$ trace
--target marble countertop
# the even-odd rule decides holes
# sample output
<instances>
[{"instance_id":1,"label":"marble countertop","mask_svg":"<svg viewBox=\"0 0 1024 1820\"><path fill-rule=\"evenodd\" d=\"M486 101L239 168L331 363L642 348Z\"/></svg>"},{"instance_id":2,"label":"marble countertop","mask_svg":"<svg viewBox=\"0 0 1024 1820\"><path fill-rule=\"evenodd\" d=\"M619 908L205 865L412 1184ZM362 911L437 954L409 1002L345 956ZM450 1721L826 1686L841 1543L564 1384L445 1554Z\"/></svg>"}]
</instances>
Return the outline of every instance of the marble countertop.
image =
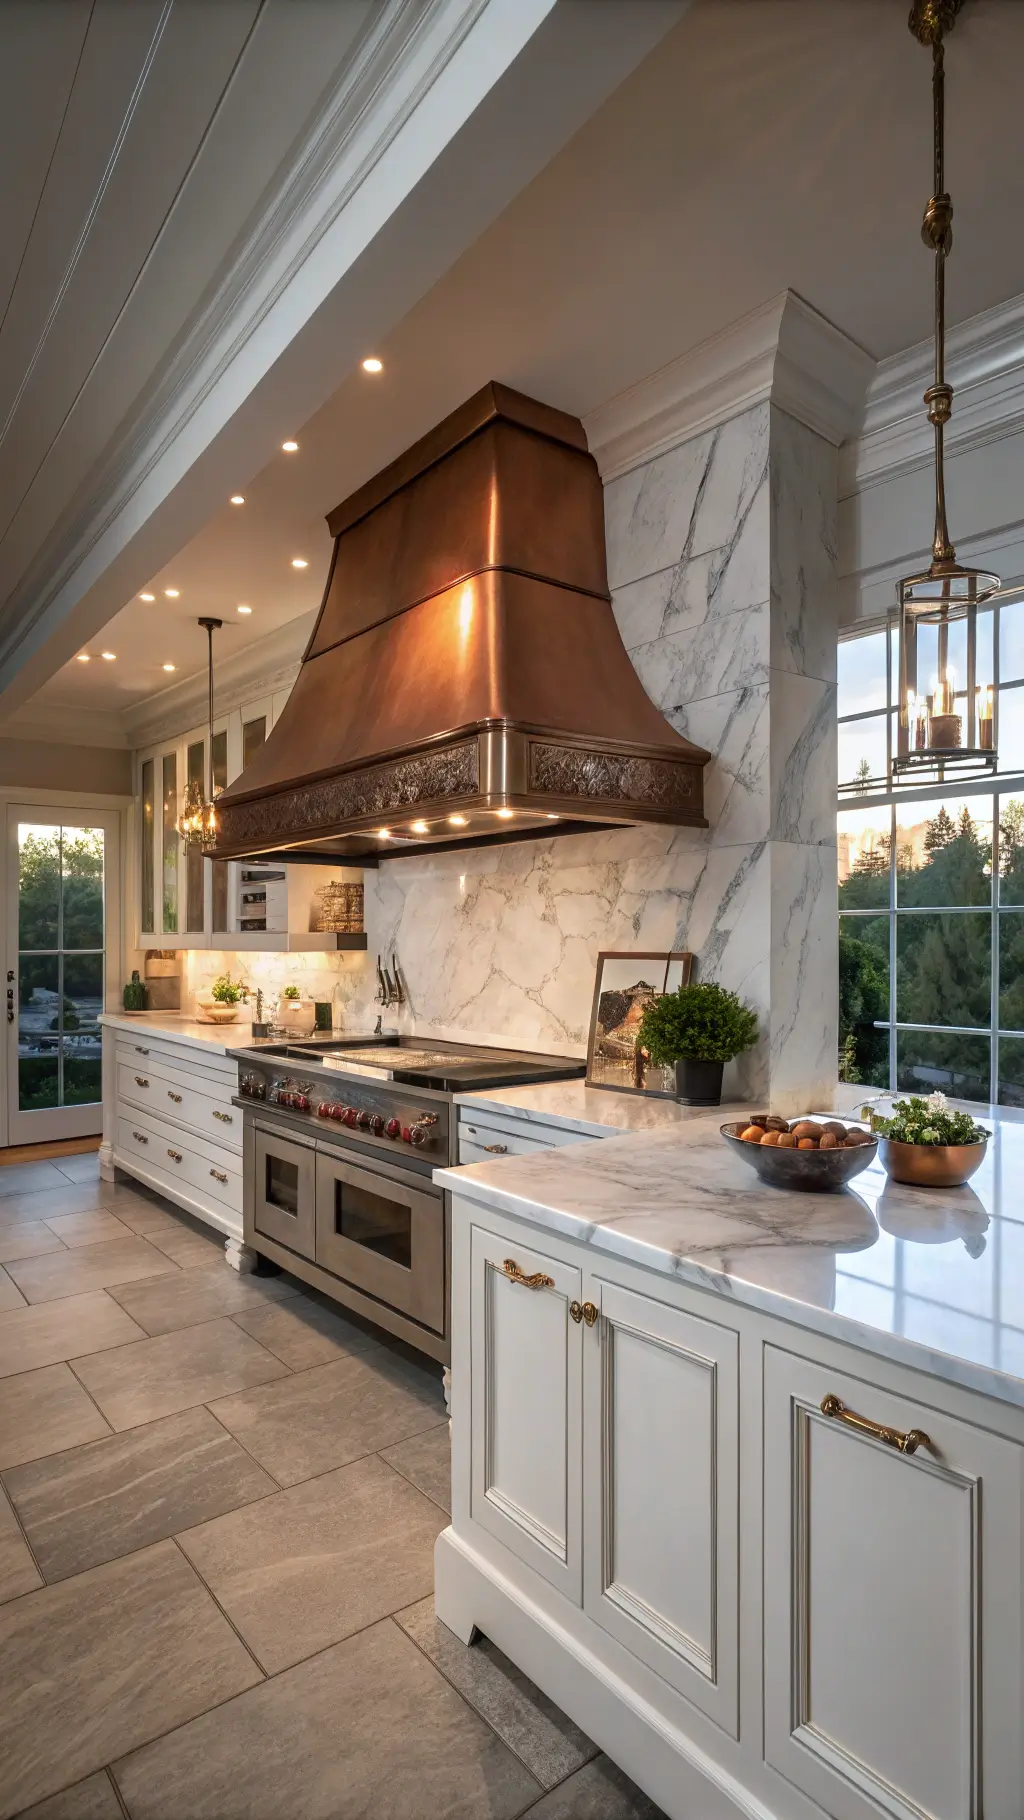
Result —
<instances>
[{"instance_id":1,"label":"marble countertop","mask_svg":"<svg viewBox=\"0 0 1024 1820\"><path fill-rule=\"evenodd\" d=\"M251 1043L251 1021L241 1016L234 1022L224 1025L204 1023L176 1012L149 1012L135 1017L116 1012L107 1012L100 1016L99 1023L137 1036L146 1035L204 1049L209 1052L222 1055Z\"/></svg>"},{"instance_id":2,"label":"marble countertop","mask_svg":"<svg viewBox=\"0 0 1024 1820\"><path fill-rule=\"evenodd\" d=\"M970 1184L955 1190L914 1189L890 1182L876 1161L840 1194L812 1194L771 1189L726 1148L707 1121L436 1172L434 1178L454 1192L634 1263L733 1298L1024 1409L1024 1123L973 1109L994 1132L985 1161Z\"/></svg>"},{"instance_id":3,"label":"marble countertop","mask_svg":"<svg viewBox=\"0 0 1024 1820\"><path fill-rule=\"evenodd\" d=\"M726 1119L739 1116L743 1109L740 1105L705 1108L685 1107L675 1100L590 1087L583 1078L456 1094L456 1104L468 1111L508 1112L528 1123L553 1125L601 1138L609 1132L631 1132L671 1130L700 1121L714 1120L716 1129Z\"/></svg>"}]
</instances>

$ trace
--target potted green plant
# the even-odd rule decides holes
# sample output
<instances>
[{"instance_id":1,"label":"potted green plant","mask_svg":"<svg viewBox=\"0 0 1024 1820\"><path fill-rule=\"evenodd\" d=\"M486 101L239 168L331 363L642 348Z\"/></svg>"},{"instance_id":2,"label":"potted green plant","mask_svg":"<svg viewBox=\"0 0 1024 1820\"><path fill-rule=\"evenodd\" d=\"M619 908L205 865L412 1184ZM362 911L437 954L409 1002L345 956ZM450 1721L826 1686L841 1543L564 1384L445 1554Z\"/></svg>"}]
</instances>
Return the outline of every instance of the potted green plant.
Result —
<instances>
[{"instance_id":1,"label":"potted green plant","mask_svg":"<svg viewBox=\"0 0 1024 1820\"><path fill-rule=\"evenodd\" d=\"M304 1035L311 1034L315 1025L315 1008L312 1001L303 998L300 988L294 984L288 984L282 990L278 1004L276 1020L280 1027L292 1035Z\"/></svg>"},{"instance_id":2,"label":"potted green plant","mask_svg":"<svg viewBox=\"0 0 1024 1820\"><path fill-rule=\"evenodd\" d=\"M648 1005L640 1024L636 1042L657 1066L674 1066L676 1098L687 1105L715 1105L720 1104L724 1064L753 1045L759 1032L756 1013L742 1002L737 994L712 981L681 986L676 992L660 995Z\"/></svg>"},{"instance_id":3,"label":"potted green plant","mask_svg":"<svg viewBox=\"0 0 1024 1820\"><path fill-rule=\"evenodd\" d=\"M913 1096L905 1100L894 1100L890 1115L879 1114L869 1104L861 1110L879 1140L878 1157L887 1174L894 1180L913 1185L943 1187L963 1185L975 1172L984 1158L991 1133L966 1112L950 1110L945 1096L937 1091L926 1098Z\"/></svg>"},{"instance_id":4,"label":"potted green plant","mask_svg":"<svg viewBox=\"0 0 1024 1820\"><path fill-rule=\"evenodd\" d=\"M241 981L234 981L228 972L215 980L208 992L201 992L196 995L197 1007L201 1020L217 1023L229 1023L237 1018L239 1005L248 999L248 987Z\"/></svg>"}]
</instances>

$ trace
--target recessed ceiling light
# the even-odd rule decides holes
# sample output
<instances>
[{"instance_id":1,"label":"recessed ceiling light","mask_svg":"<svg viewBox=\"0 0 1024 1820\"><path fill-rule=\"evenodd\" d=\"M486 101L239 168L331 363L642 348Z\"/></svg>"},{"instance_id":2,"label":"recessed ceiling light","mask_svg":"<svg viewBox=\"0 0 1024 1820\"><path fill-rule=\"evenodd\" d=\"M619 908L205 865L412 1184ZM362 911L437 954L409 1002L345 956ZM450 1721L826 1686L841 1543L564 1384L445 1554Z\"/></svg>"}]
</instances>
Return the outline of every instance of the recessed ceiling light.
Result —
<instances>
[{"instance_id":1,"label":"recessed ceiling light","mask_svg":"<svg viewBox=\"0 0 1024 1820\"><path fill-rule=\"evenodd\" d=\"M449 824L455 826L462 827L467 825L467 819L464 815L454 814L448 817Z\"/></svg>"},{"instance_id":2,"label":"recessed ceiling light","mask_svg":"<svg viewBox=\"0 0 1024 1820\"><path fill-rule=\"evenodd\" d=\"M387 828L381 828L376 831L377 837L383 840L391 838L391 831Z\"/></svg>"},{"instance_id":3,"label":"recessed ceiling light","mask_svg":"<svg viewBox=\"0 0 1024 1820\"><path fill-rule=\"evenodd\" d=\"M170 662L165 662L162 667L165 672L173 672L177 666Z\"/></svg>"},{"instance_id":4,"label":"recessed ceiling light","mask_svg":"<svg viewBox=\"0 0 1024 1820\"><path fill-rule=\"evenodd\" d=\"M239 604L237 608L238 613L244 615L250 615L252 611L251 605L243 604Z\"/></svg>"},{"instance_id":5,"label":"recessed ceiling light","mask_svg":"<svg viewBox=\"0 0 1024 1820\"><path fill-rule=\"evenodd\" d=\"M107 661L114 661L116 657L115 653L107 651L103 651L100 656Z\"/></svg>"},{"instance_id":6,"label":"recessed ceiling light","mask_svg":"<svg viewBox=\"0 0 1024 1820\"><path fill-rule=\"evenodd\" d=\"M245 502L244 495L236 494L230 497L230 503L235 506L242 506Z\"/></svg>"},{"instance_id":7,"label":"recessed ceiling light","mask_svg":"<svg viewBox=\"0 0 1024 1820\"><path fill-rule=\"evenodd\" d=\"M504 806L496 811L496 815L501 819L511 819L514 815L514 810Z\"/></svg>"},{"instance_id":8,"label":"recessed ceiling light","mask_svg":"<svg viewBox=\"0 0 1024 1820\"><path fill-rule=\"evenodd\" d=\"M378 374L383 371L383 363L378 357L367 357L361 363L364 371L369 374Z\"/></svg>"},{"instance_id":9,"label":"recessed ceiling light","mask_svg":"<svg viewBox=\"0 0 1024 1820\"><path fill-rule=\"evenodd\" d=\"M299 447L297 441L291 440L285 440L281 446L283 451L289 453L297 452Z\"/></svg>"},{"instance_id":10,"label":"recessed ceiling light","mask_svg":"<svg viewBox=\"0 0 1024 1820\"><path fill-rule=\"evenodd\" d=\"M291 567L300 570L307 568L308 564L307 560L299 557L297 557L292 559Z\"/></svg>"},{"instance_id":11,"label":"recessed ceiling light","mask_svg":"<svg viewBox=\"0 0 1024 1820\"><path fill-rule=\"evenodd\" d=\"M422 820L418 820L411 824L411 832L418 834L427 834L429 830L427 822Z\"/></svg>"},{"instance_id":12,"label":"recessed ceiling light","mask_svg":"<svg viewBox=\"0 0 1024 1820\"><path fill-rule=\"evenodd\" d=\"M88 663L90 660L90 655L87 653L79 653L77 656L77 660L81 663Z\"/></svg>"},{"instance_id":13,"label":"recessed ceiling light","mask_svg":"<svg viewBox=\"0 0 1024 1820\"><path fill-rule=\"evenodd\" d=\"M174 599L178 598L180 594L179 590L175 588L166 588L164 591L166 597Z\"/></svg>"},{"instance_id":14,"label":"recessed ceiling light","mask_svg":"<svg viewBox=\"0 0 1024 1820\"><path fill-rule=\"evenodd\" d=\"M151 603L155 600L155 596L150 592L142 592L139 597L142 601Z\"/></svg>"}]
</instances>

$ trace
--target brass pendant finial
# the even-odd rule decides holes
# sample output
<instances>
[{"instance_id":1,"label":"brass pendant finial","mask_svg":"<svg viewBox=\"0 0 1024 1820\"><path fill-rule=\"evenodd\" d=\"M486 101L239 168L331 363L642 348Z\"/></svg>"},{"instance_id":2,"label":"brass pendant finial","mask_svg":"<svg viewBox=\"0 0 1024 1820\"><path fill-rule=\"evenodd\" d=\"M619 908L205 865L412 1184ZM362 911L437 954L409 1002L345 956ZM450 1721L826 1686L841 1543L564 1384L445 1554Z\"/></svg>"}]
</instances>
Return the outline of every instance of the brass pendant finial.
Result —
<instances>
[{"instance_id":1,"label":"brass pendant finial","mask_svg":"<svg viewBox=\"0 0 1024 1820\"><path fill-rule=\"evenodd\" d=\"M914 0L909 17L909 30L923 45L932 46L941 41L944 34L951 30L965 0Z\"/></svg>"}]
</instances>

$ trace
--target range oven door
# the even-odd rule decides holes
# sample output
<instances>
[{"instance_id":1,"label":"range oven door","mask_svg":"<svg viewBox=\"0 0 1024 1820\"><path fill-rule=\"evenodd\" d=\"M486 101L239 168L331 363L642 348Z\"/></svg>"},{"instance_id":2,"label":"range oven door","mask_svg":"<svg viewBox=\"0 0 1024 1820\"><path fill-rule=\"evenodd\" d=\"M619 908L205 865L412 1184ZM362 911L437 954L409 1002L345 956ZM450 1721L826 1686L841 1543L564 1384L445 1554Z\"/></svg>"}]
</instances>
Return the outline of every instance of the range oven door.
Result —
<instances>
[{"instance_id":1,"label":"range oven door","mask_svg":"<svg viewBox=\"0 0 1024 1820\"><path fill-rule=\"evenodd\" d=\"M246 1195L252 1199L247 1210L255 1236L266 1235L312 1261L315 1251L315 1152L313 1148L296 1142L268 1128L256 1125L251 1128L251 1166L246 1169Z\"/></svg>"},{"instance_id":2,"label":"range oven door","mask_svg":"<svg viewBox=\"0 0 1024 1820\"><path fill-rule=\"evenodd\" d=\"M445 1228L443 1195L428 1180L394 1169L366 1169L339 1153L317 1153L316 1176L316 1263L404 1315L441 1334L445 1329Z\"/></svg>"}]
</instances>

